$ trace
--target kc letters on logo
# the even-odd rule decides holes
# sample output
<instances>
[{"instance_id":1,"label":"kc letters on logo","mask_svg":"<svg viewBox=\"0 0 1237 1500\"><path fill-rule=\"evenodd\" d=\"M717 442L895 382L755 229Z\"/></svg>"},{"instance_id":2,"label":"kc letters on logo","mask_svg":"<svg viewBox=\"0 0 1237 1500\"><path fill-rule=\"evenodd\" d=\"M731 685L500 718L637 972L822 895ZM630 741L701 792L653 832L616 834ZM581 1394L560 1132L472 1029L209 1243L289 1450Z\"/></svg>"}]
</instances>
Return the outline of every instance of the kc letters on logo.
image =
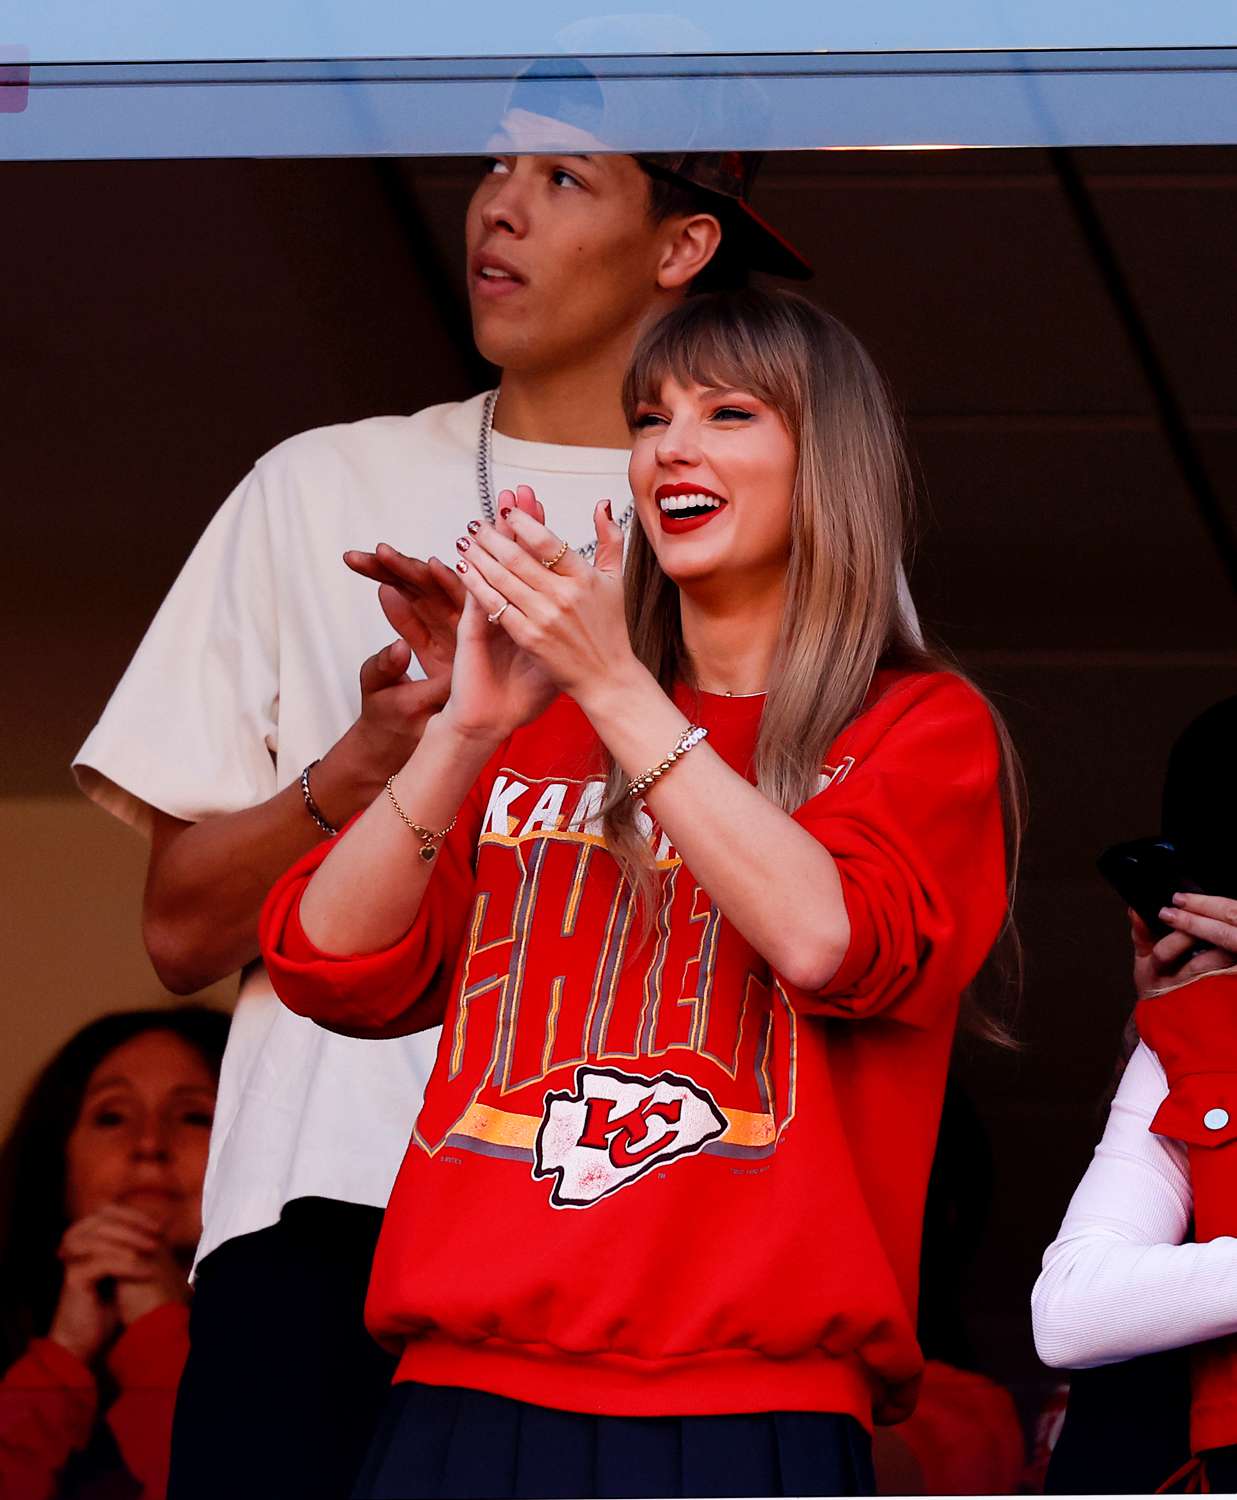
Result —
<instances>
[{"instance_id":1,"label":"kc letters on logo","mask_svg":"<svg viewBox=\"0 0 1237 1500\"><path fill-rule=\"evenodd\" d=\"M557 1208L585 1208L631 1183L651 1169L695 1153L725 1132L728 1123L709 1092L685 1077L667 1071L650 1078L603 1067L581 1066L576 1070L574 1091L549 1092L545 1097L545 1111L536 1137L532 1176L554 1179L549 1202Z\"/></svg>"}]
</instances>

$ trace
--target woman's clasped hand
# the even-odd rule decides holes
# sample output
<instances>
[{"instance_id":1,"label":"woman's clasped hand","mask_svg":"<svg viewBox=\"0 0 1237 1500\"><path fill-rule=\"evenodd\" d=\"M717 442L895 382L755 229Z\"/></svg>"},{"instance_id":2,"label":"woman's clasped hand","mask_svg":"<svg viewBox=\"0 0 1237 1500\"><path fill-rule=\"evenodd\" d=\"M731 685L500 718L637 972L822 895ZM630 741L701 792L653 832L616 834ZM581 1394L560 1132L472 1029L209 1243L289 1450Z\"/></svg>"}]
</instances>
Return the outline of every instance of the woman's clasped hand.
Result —
<instances>
[{"instance_id":1,"label":"woman's clasped hand","mask_svg":"<svg viewBox=\"0 0 1237 1500\"><path fill-rule=\"evenodd\" d=\"M625 621L622 579L623 532L611 516L608 502L598 502L594 514L597 542L594 564L585 562L545 525L544 513L532 490L524 485L517 492L505 491L499 497L500 516L495 526L475 520L456 544L461 557L456 567L469 597L460 625L448 718L461 730L481 726L507 733L541 713L556 688L580 700L590 687L637 667Z\"/></svg>"},{"instance_id":2,"label":"woman's clasped hand","mask_svg":"<svg viewBox=\"0 0 1237 1500\"><path fill-rule=\"evenodd\" d=\"M168 1304L188 1303L190 1290L183 1265L177 1261L156 1218L124 1203L108 1203L68 1226L57 1252L65 1270L62 1290L48 1336L77 1356L85 1364L89 1364L124 1330L153 1309Z\"/></svg>"}]
</instances>

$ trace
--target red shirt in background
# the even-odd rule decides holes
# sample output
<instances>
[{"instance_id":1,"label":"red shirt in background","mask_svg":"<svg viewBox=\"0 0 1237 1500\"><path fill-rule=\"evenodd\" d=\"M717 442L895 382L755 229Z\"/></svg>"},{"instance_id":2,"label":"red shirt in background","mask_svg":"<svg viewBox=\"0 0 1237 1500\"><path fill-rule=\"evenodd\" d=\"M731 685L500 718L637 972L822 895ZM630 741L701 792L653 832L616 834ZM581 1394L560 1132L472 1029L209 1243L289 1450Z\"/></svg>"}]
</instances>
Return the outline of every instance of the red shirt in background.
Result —
<instances>
[{"instance_id":1,"label":"red shirt in background","mask_svg":"<svg viewBox=\"0 0 1237 1500\"><path fill-rule=\"evenodd\" d=\"M73 1454L87 1446L99 1415L99 1394L95 1374L74 1355L50 1338L35 1339L0 1381L0 1500L52 1500L59 1492L60 1477ZM174 1400L188 1350L188 1308L172 1302L145 1314L124 1331L107 1355L107 1367L120 1392L104 1416L128 1472L138 1484L141 1500L165 1500Z\"/></svg>"}]
</instances>

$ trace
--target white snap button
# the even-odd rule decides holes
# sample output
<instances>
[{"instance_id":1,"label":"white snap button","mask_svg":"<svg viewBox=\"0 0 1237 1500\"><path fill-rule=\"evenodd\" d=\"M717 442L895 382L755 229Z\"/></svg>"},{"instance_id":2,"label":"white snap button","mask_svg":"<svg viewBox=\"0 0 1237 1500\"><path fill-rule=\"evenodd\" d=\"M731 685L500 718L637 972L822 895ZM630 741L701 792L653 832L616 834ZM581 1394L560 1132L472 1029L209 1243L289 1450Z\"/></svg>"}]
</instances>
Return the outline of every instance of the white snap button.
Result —
<instances>
[{"instance_id":1,"label":"white snap button","mask_svg":"<svg viewBox=\"0 0 1237 1500\"><path fill-rule=\"evenodd\" d=\"M1207 1111L1203 1118L1203 1123L1208 1130L1220 1130L1228 1125L1230 1117L1228 1111L1217 1106Z\"/></svg>"}]
</instances>

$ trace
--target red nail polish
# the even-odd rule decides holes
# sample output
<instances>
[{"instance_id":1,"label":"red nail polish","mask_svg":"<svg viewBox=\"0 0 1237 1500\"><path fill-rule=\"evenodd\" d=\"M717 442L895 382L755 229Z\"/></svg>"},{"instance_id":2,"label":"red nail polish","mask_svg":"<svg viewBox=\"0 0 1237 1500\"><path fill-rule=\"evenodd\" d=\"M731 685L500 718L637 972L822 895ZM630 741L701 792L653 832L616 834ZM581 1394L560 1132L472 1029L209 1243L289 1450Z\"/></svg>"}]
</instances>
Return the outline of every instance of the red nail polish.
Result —
<instances>
[{"instance_id":1,"label":"red nail polish","mask_svg":"<svg viewBox=\"0 0 1237 1500\"><path fill-rule=\"evenodd\" d=\"M613 516L611 504L611 501L607 499L604 503L604 507L607 517L611 520L613 520Z\"/></svg>"},{"instance_id":2,"label":"red nail polish","mask_svg":"<svg viewBox=\"0 0 1237 1500\"><path fill-rule=\"evenodd\" d=\"M455 543L457 550L461 553L468 549L471 544L469 539L463 537L457 539Z\"/></svg>"},{"instance_id":3,"label":"red nail polish","mask_svg":"<svg viewBox=\"0 0 1237 1500\"><path fill-rule=\"evenodd\" d=\"M512 507L507 506L499 510L499 515L501 519L506 520L510 515L512 511Z\"/></svg>"},{"instance_id":4,"label":"red nail polish","mask_svg":"<svg viewBox=\"0 0 1237 1500\"><path fill-rule=\"evenodd\" d=\"M482 523L478 520L474 519L468 523L467 528L466 528L470 535L475 535L480 529Z\"/></svg>"},{"instance_id":5,"label":"red nail polish","mask_svg":"<svg viewBox=\"0 0 1237 1500\"><path fill-rule=\"evenodd\" d=\"M468 565L462 560L456 564L456 571L462 574L468 572Z\"/></svg>"}]
</instances>

